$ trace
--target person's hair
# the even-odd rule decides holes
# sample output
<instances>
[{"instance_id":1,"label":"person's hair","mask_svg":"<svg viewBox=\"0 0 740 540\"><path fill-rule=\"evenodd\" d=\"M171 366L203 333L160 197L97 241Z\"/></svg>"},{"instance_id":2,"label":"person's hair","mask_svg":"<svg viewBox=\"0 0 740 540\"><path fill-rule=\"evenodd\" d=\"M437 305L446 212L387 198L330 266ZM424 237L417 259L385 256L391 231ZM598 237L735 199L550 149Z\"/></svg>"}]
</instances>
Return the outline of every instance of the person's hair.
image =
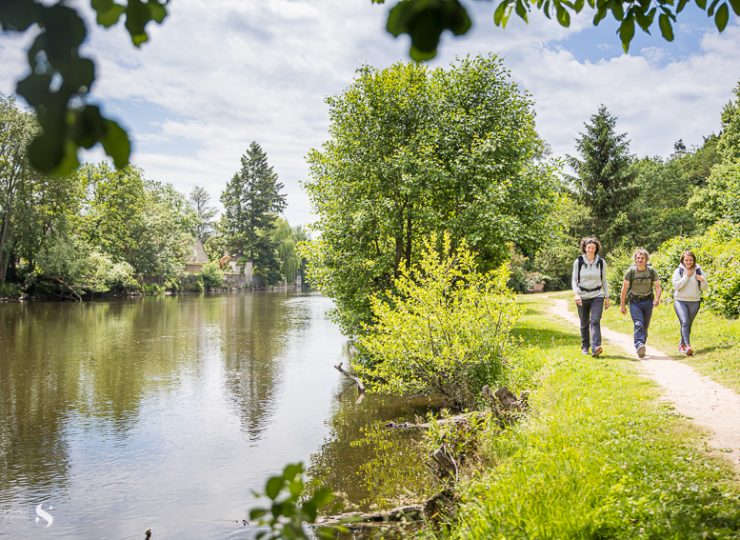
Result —
<instances>
[{"instance_id":1,"label":"person's hair","mask_svg":"<svg viewBox=\"0 0 740 540\"><path fill-rule=\"evenodd\" d=\"M597 238L593 237L588 237L582 239L580 243L580 249L581 253L585 254L585 249L588 244L594 244L596 247L595 254L599 253L601 249L601 244Z\"/></svg>"},{"instance_id":2,"label":"person's hair","mask_svg":"<svg viewBox=\"0 0 740 540\"><path fill-rule=\"evenodd\" d=\"M646 262L649 260L649 253L646 249L642 248L637 248L639 249L636 249L633 255L633 259L636 263L637 255L641 254L645 256Z\"/></svg>"},{"instance_id":3,"label":"person's hair","mask_svg":"<svg viewBox=\"0 0 740 540\"><path fill-rule=\"evenodd\" d=\"M696 257L693 251L689 250L686 250L681 254L680 259L680 263L684 265L684 260L686 256L689 256L693 258L694 266L696 266L697 262Z\"/></svg>"}]
</instances>

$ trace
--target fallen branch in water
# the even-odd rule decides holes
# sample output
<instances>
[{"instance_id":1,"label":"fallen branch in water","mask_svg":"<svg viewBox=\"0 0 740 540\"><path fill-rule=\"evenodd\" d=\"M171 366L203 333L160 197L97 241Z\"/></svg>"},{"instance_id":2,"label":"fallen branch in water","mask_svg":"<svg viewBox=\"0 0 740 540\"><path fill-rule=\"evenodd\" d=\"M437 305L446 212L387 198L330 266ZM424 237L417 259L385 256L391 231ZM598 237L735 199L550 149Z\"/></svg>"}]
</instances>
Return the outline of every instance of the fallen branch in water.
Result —
<instances>
[{"instance_id":1,"label":"fallen branch in water","mask_svg":"<svg viewBox=\"0 0 740 540\"><path fill-rule=\"evenodd\" d=\"M316 525L329 526L341 525L351 530L388 525L398 525L399 523L419 521L425 517L431 517L438 513L444 503L452 500L454 496L454 490L446 489L421 503L406 505L383 511L373 512L350 512L339 515L320 517L316 520Z\"/></svg>"},{"instance_id":2,"label":"fallen branch in water","mask_svg":"<svg viewBox=\"0 0 740 540\"><path fill-rule=\"evenodd\" d=\"M333 367L347 377L351 379L356 383L358 390L360 394L365 394L365 387L362 381L357 377L351 374L342 368L342 362L341 362Z\"/></svg>"}]
</instances>

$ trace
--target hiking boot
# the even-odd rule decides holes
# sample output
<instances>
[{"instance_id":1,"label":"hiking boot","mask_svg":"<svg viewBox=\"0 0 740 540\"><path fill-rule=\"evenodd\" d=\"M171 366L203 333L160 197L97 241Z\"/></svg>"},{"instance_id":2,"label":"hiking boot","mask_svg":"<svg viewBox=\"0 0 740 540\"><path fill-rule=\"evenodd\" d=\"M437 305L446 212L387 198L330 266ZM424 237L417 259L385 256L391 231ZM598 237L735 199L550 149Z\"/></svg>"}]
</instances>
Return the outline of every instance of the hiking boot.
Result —
<instances>
[{"instance_id":1,"label":"hiking boot","mask_svg":"<svg viewBox=\"0 0 740 540\"><path fill-rule=\"evenodd\" d=\"M585 348L582 348L582 355L588 355L589 353L589 349L587 347L583 347Z\"/></svg>"},{"instance_id":2,"label":"hiking boot","mask_svg":"<svg viewBox=\"0 0 740 540\"><path fill-rule=\"evenodd\" d=\"M682 354L686 354L686 347L684 344L680 344L678 350L679 353Z\"/></svg>"},{"instance_id":3,"label":"hiking boot","mask_svg":"<svg viewBox=\"0 0 740 540\"><path fill-rule=\"evenodd\" d=\"M602 354L603 350L601 346L597 346L593 351L592 356L595 358Z\"/></svg>"},{"instance_id":4,"label":"hiking boot","mask_svg":"<svg viewBox=\"0 0 740 540\"><path fill-rule=\"evenodd\" d=\"M687 356L692 356L694 351L693 352L693 348L689 345L686 345L684 351Z\"/></svg>"},{"instance_id":5,"label":"hiking boot","mask_svg":"<svg viewBox=\"0 0 740 540\"><path fill-rule=\"evenodd\" d=\"M646 348L644 344L639 344L636 350L637 350L637 354L639 358L644 358L646 353Z\"/></svg>"}]
</instances>

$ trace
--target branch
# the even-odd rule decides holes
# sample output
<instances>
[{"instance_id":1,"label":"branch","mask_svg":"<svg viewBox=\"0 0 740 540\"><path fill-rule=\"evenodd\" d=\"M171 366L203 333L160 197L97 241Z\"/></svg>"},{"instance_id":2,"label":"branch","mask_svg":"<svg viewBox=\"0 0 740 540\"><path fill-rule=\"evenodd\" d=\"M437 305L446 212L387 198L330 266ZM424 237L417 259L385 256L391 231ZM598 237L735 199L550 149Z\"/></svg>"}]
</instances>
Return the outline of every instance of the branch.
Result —
<instances>
[{"instance_id":1,"label":"branch","mask_svg":"<svg viewBox=\"0 0 740 540\"><path fill-rule=\"evenodd\" d=\"M341 362L333 367L347 377L351 379L356 383L358 390L360 394L365 394L365 387L362 381L357 377L351 374L342 368L342 362Z\"/></svg>"}]
</instances>

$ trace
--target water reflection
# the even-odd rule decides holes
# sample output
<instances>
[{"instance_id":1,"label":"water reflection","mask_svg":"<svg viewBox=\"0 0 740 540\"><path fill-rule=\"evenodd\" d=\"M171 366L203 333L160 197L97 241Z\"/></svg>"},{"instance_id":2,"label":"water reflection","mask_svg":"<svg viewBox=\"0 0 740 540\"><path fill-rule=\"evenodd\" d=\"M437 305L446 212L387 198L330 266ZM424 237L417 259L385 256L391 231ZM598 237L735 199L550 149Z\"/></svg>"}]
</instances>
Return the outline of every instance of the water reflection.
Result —
<instances>
[{"instance_id":1,"label":"water reflection","mask_svg":"<svg viewBox=\"0 0 740 540\"><path fill-rule=\"evenodd\" d=\"M237 525L251 501L251 490L261 487L266 477L290 461L306 460L328 435L327 419L331 413L339 375L331 366L343 360L343 337L325 315L331 304L323 297L270 295L208 297L150 298L141 301L74 304L0 304L0 535L12 538L139 538L148 526L161 538L215 538L251 536ZM33 510L38 503L53 504L54 525L47 529L35 522Z\"/></svg>"}]
</instances>

